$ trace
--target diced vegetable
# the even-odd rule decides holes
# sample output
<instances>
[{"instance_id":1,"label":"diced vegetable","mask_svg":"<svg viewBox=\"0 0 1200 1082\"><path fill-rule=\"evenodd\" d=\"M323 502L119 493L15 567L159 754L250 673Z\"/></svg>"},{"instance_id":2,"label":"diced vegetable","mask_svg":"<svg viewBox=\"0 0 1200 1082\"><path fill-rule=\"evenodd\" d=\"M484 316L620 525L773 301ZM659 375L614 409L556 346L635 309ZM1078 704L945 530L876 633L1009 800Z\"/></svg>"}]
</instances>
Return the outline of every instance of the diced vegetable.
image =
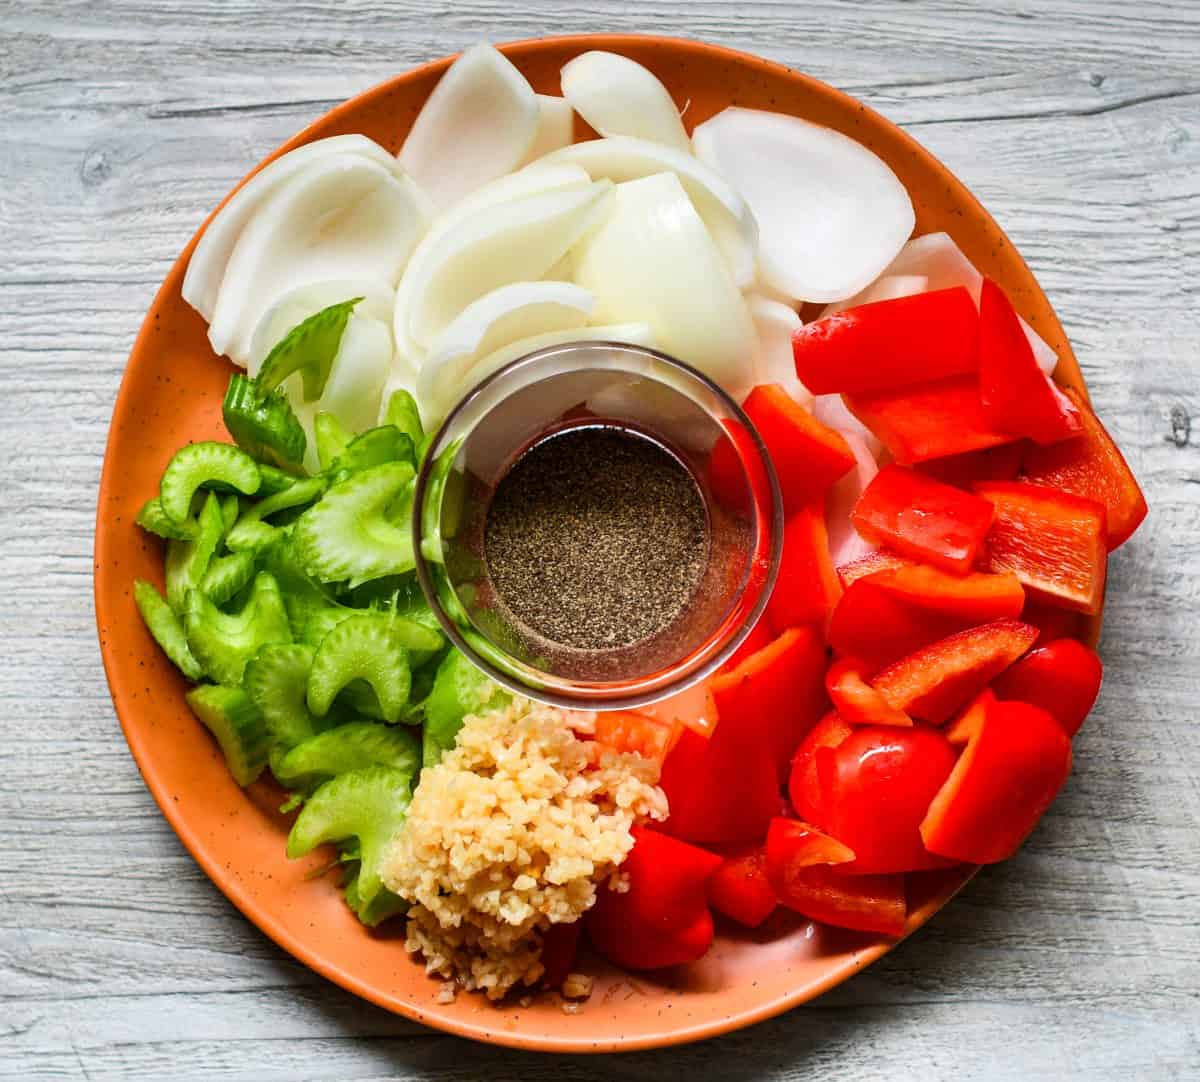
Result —
<instances>
[{"instance_id":1,"label":"diced vegetable","mask_svg":"<svg viewBox=\"0 0 1200 1082\"><path fill-rule=\"evenodd\" d=\"M1104 505L1051 488L1016 482L984 482L975 485L976 493L994 505L995 517L985 545L985 561L990 570L1014 572L1026 589L1043 600L1089 614L1098 613L1103 601L1108 551Z\"/></svg>"},{"instance_id":2,"label":"diced vegetable","mask_svg":"<svg viewBox=\"0 0 1200 1082\"><path fill-rule=\"evenodd\" d=\"M1049 642L1036 648L999 676L993 684L996 697L1002 700L1015 700L1042 708L1054 716L1070 738L1075 736L1098 698L1104 667L1095 652L1074 639L1067 638Z\"/></svg>"},{"instance_id":3,"label":"diced vegetable","mask_svg":"<svg viewBox=\"0 0 1200 1082\"><path fill-rule=\"evenodd\" d=\"M161 511L174 523L182 523L189 517L193 496L201 486L215 486L231 488L247 495L257 493L261 480L260 469L252 458L236 447L226 444L208 441L186 445L175 453L164 472L160 484Z\"/></svg>"},{"instance_id":4,"label":"diced vegetable","mask_svg":"<svg viewBox=\"0 0 1200 1082\"><path fill-rule=\"evenodd\" d=\"M420 750L418 737L411 729L370 722L351 722L312 736L287 752L274 766L273 771L280 782L287 786L307 786L317 781L373 766L385 766L406 772L415 778L420 766Z\"/></svg>"},{"instance_id":5,"label":"diced vegetable","mask_svg":"<svg viewBox=\"0 0 1200 1082\"><path fill-rule=\"evenodd\" d=\"M210 731L220 747L232 776L239 785L245 787L256 779L266 764L270 741L270 736L257 709L243 691L238 687L215 685L200 685L189 691L186 697L191 710Z\"/></svg>"},{"instance_id":6,"label":"diced vegetable","mask_svg":"<svg viewBox=\"0 0 1200 1082\"><path fill-rule=\"evenodd\" d=\"M961 376L978 370L979 316L968 293L961 287L867 304L809 323L792 336L797 376L814 395L833 393L874 393Z\"/></svg>"},{"instance_id":7,"label":"diced vegetable","mask_svg":"<svg viewBox=\"0 0 1200 1082\"><path fill-rule=\"evenodd\" d=\"M754 625L745 639L718 671L718 675L733 671L746 659L768 645L774 640L774 636L765 618L760 618Z\"/></svg>"},{"instance_id":8,"label":"diced vegetable","mask_svg":"<svg viewBox=\"0 0 1200 1082\"><path fill-rule=\"evenodd\" d=\"M623 892L600 888L594 905L585 919L590 940L599 953L613 963L636 972L687 963L700 958L711 945L714 934L712 918L707 903L707 881L721 863L720 857L655 831L633 827L634 845L620 869L628 879L629 889Z\"/></svg>"},{"instance_id":9,"label":"diced vegetable","mask_svg":"<svg viewBox=\"0 0 1200 1082\"><path fill-rule=\"evenodd\" d=\"M979 722L945 784L934 798L921 825L921 834L930 852L972 863L991 863L1010 857L1037 823L1066 780L1071 768L1071 743L1063 728L1048 712L1025 703L992 701L985 705Z\"/></svg>"},{"instance_id":10,"label":"diced vegetable","mask_svg":"<svg viewBox=\"0 0 1200 1082\"><path fill-rule=\"evenodd\" d=\"M726 855L708 881L708 900L713 909L748 927L759 927L778 907L778 900L767 875L767 847L761 844Z\"/></svg>"},{"instance_id":11,"label":"diced vegetable","mask_svg":"<svg viewBox=\"0 0 1200 1082\"><path fill-rule=\"evenodd\" d=\"M186 520L177 523L164 512L160 496L155 496L147 501L139 511L135 521L143 529L165 539L176 539L185 540L194 537L196 530L195 520Z\"/></svg>"},{"instance_id":12,"label":"diced vegetable","mask_svg":"<svg viewBox=\"0 0 1200 1082\"><path fill-rule=\"evenodd\" d=\"M673 726L680 725L705 738L710 737L717 725L718 717L715 699L710 682L700 682L683 691L640 707L638 712Z\"/></svg>"},{"instance_id":13,"label":"diced vegetable","mask_svg":"<svg viewBox=\"0 0 1200 1082\"><path fill-rule=\"evenodd\" d=\"M811 623L824 627L841 594L841 586L830 557L823 507L811 506L790 516L785 524L781 565L774 589L767 607L766 618L776 631Z\"/></svg>"},{"instance_id":14,"label":"diced vegetable","mask_svg":"<svg viewBox=\"0 0 1200 1082\"><path fill-rule=\"evenodd\" d=\"M913 721L905 712L892 706L881 693L867 682L867 672L863 663L854 658L844 657L835 662L826 673L825 686L835 711L846 721L859 725L883 725L903 727L912 727Z\"/></svg>"},{"instance_id":15,"label":"diced vegetable","mask_svg":"<svg viewBox=\"0 0 1200 1082\"><path fill-rule=\"evenodd\" d=\"M620 753L636 754L650 761L662 764L679 739L683 728L680 723L665 722L641 713L629 711L608 710L597 712L594 736L596 742L604 747Z\"/></svg>"},{"instance_id":16,"label":"diced vegetable","mask_svg":"<svg viewBox=\"0 0 1200 1082\"><path fill-rule=\"evenodd\" d=\"M422 760L424 766L437 765L443 754L454 746L456 736L465 716L505 705L509 699L509 693L488 678L459 651L451 650L439 665L432 690L426 700Z\"/></svg>"},{"instance_id":17,"label":"diced vegetable","mask_svg":"<svg viewBox=\"0 0 1200 1082\"><path fill-rule=\"evenodd\" d=\"M424 649L436 649L441 640L437 634L420 625L389 614L377 613L354 614L342 621L323 638L315 651L308 679L307 696L309 709L320 717L327 713L336 695L354 681L361 680L374 692L383 720L394 724L399 720L411 689L411 672L406 652L414 646Z\"/></svg>"},{"instance_id":18,"label":"diced vegetable","mask_svg":"<svg viewBox=\"0 0 1200 1082\"><path fill-rule=\"evenodd\" d=\"M216 606L221 607L231 600L252 581L255 573L257 557L253 550L233 553L211 560L200 583L200 588Z\"/></svg>"},{"instance_id":19,"label":"diced vegetable","mask_svg":"<svg viewBox=\"0 0 1200 1082\"><path fill-rule=\"evenodd\" d=\"M589 125L603 136L633 136L665 145L690 155L691 145L680 118L679 111L666 88L654 74L637 62L615 53L593 50L576 56L561 69L562 94Z\"/></svg>"},{"instance_id":20,"label":"diced vegetable","mask_svg":"<svg viewBox=\"0 0 1200 1082\"><path fill-rule=\"evenodd\" d=\"M361 922L368 927L375 927L391 917L407 911L409 903L382 886L371 900L364 900L360 893L358 865L355 861L353 874L349 875L343 882L345 901Z\"/></svg>"},{"instance_id":21,"label":"diced vegetable","mask_svg":"<svg viewBox=\"0 0 1200 1082\"><path fill-rule=\"evenodd\" d=\"M227 547L236 552L261 548L273 542L277 534L261 530L265 519L279 512L308 506L320 498L327 486L323 477L298 479L288 488L265 498L244 512L226 538Z\"/></svg>"},{"instance_id":22,"label":"diced vegetable","mask_svg":"<svg viewBox=\"0 0 1200 1082\"><path fill-rule=\"evenodd\" d=\"M798 815L810 822L820 821L826 817L817 769L816 757L819 749L827 747L836 747L854 731L854 727L834 712L823 717L808 733L797 749L793 758L788 783L788 796Z\"/></svg>"},{"instance_id":23,"label":"diced vegetable","mask_svg":"<svg viewBox=\"0 0 1200 1082\"><path fill-rule=\"evenodd\" d=\"M838 653L864 661L873 670L889 664L949 635L974 625L978 621L910 603L884 589L874 574L853 581L837 604L829 625L829 643Z\"/></svg>"},{"instance_id":24,"label":"diced vegetable","mask_svg":"<svg viewBox=\"0 0 1200 1082\"><path fill-rule=\"evenodd\" d=\"M303 462L307 442L304 430L282 391L264 393L259 386L240 373L235 373L230 380L222 406L224 425L237 444L255 459L271 461L281 466Z\"/></svg>"},{"instance_id":25,"label":"diced vegetable","mask_svg":"<svg viewBox=\"0 0 1200 1082\"><path fill-rule=\"evenodd\" d=\"M1008 481L1016 479L1021 470L1023 456L1026 450L1026 441L1022 440L945 457L925 460L914 467L921 473L945 483L969 490L974 482L984 480L995 480Z\"/></svg>"},{"instance_id":26,"label":"diced vegetable","mask_svg":"<svg viewBox=\"0 0 1200 1082\"><path fill-rule=\"evenodd\" d=\"M165 580L167 601L175 612L182 613L188 592L200 588L210 563L221 541L224 530L224 520L216 494L209 492L196 521L196 528L193 539L188 541L172 540L168 542L165 563Z\"/></svg>"},{"instance_id":27,"label":"diced vegetable","mask_svg":"<svg viewBox=\"0 0 1200 1082\"><path fill-rule=\"evenodd\" d=\"M184 622L191 651L207 673L218 683L235 686L241 683L246 664L262 646L271 643L288 643L291 639L290 627L278 585L268 573L260 572L252 583L250 596L241 610L233 614L221 612L199 589L188 592L184 613Z\"/></svg>"},{"instance_id":28,"label":"diced vegetable","mask_svg":"<svg viewBox=\"0 0 1200 1082\"><path fill-rule=\"evenodd\" d=\"M746 297L747 307L754 325L758 344L753 366L754 377L752 381L755 385L774 384L780 385L790 398L801 406L811 409L814 398L796 376L792 350L792 335L803 325L796 310L781 301L750 292Z\"/></svg>"},{"instance_id":29,"label":"diced vegetable","mask_svg":"<svg viewBox=\"0 0 1200 1082\"><path fill-rule=\"evenodd\" d=\"M538 93L536 96L539 110L539 122L533 143L527 152L524 163L533 162L572 143L574 136L574 111L569 103L563 97Z\"/></svg>"},{"instance_id":30,"label":"diced vegetable","mask_svg":"<svg viewBox=\"0 0 1200 1082\"><path fill-rule=\"evenodd\" d=\"M853 514L854 524L861 534L900 553L963 576L969 571L978 558L992 520L992 507L987 501L898 465L890 464L881 470L865 491Z\"/></svg>"},{"instance_id":31,"label":"diced vegetable","mask_svg":"<svg viewBox=\"0 0 1200 1082\"><path fill-rule=\"evenodd\" d=\"M300 372L305 401L313 401L321 397L348 322L355 307L363 298L358 297L326 307L295 326L270 350L257 377L257 386L264 392L270 393L293 373Z\"/></svg>"},{"instance_id":32,"label":"diced vegetable","mask_svg":"<svg viewBox=\"0 0 1200 1082\"><path fill-rule=\"evenodd\" d=\"M151 583L140 579L134 582L134 598L141 617L151 635L171 662L190 680L201 680L204 674L203 669L191 652L183 626L176 614Z\"/></svg>"},{"instance_id":33,"label":"diced vegetable","mask_svg":"<svg viewBox=\"0 0 1200 1082\"><path fill-rule=\"evenodd\" d=\"M863 493L878 473L878 466L867 444L858 433L850 431L841 433L856 460L856 467L832 485L826 500L826 518L831 560L836 568L860 559L878 550L876 546L861 535L853 524L852 513Z\"/></svg>"},{"instance_id":34,"label":"diced vegetable","mask_svg":"<svg viewBox=\"0 0 1200 1082\"><path fill-rule=\"evenodd\" d=\"M409 438L414 449L421 443L425 435L418 406L412 394L403 388L391 392L385 405L385 411L382 423L396 428Z\"/></svg>"},{"instance_id":35,"label":"diced vegetable","mask_svg":"<svg viewBox=\"0 0 1200 1082\"><path fill-rule=\"evenodd\" d=\"M306 696L307 680L312 667L313 650L304 644L277 643L263 646L245 666L243 686L261 714L276 743L285 751L312 738L328 726L330 720L316 717L308 708Z\"/></svg>"},{"instance_id":36,"label":"diced vegetable","mask_svg":"<svg viewBox=\"0 0 1200 1082\"><path fill-rule=\"evenodd\" d=\"M1077 438L1048 447L1030 448L1025 456L1024 465L1027 478L1035 484L1058 489L1103 503L1106 510L1107 547L1111 550L1120 546L1133 534L1147 514L1146 502L1134 476L1121 452L1093 411L1076 391L1068 389L1065 393L1076 403L1083 433Z\"/></svg>"},{"instance_id":37,"label":"diced vegetable","mask_svg":"<svg viewBox=\"0 0 1200 1082\"><path fill-rule=\"evenodd\" d=\"M911 564L878 570L870 580L896 599L927 609L960 617L973 623L981 623L1003 618L1015 618L1021 615L1025 601L1024 591L1017 577L1009 572L994 573L973 572L960 576L946 573L928 565Z\"/></svg>"},{"instance_id":38,"label":"diced vegetable","mask_svg":"<svg viewBox=\"0 0 1200 1082\"><path fill-rule=\"evenodd\" d=\"M560 988L574 968L579 943L583 929L583 920L576 920L569 923L552 924L542 935L542 945L541 962L544 968L541 981L542 986L548 988Z\"/></svg>"}]
</instances>

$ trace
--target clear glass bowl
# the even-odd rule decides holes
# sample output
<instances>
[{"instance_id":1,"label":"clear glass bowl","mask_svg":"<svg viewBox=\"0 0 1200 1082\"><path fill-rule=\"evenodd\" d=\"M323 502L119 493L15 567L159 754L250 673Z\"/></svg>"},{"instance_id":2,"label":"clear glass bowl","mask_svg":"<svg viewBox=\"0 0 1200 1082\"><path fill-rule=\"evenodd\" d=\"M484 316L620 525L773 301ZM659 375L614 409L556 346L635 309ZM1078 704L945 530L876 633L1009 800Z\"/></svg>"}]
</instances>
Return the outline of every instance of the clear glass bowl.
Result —
<instances>
[{"instance_id":1,"label":"clear glass bowl","mask_svg":"<svg viewBox=\"0 0 1200 1082\"><path fill-rule=\"evenodd\" d=\"M417 576L432 609L454 644L493 679L530 698L574 709L626 708L649 703L686 689L721 665L746 637L766 605L778 571L782 542L782 501L770 458L748 418L728 395L700 372L656 350L618 343L589 341L547 347L516 360L479 382L449 414L434 438L415 483L413 526ZM680 613L658 631L632 644L604 650L585 650L551 642L513 616L491 584L483 541L491 493L518 458L543 435L573 424L609 424L647 434L674 454L688 469L702 494L708 518L708 545L698 587Z\"/></svg>"}]
</instances>

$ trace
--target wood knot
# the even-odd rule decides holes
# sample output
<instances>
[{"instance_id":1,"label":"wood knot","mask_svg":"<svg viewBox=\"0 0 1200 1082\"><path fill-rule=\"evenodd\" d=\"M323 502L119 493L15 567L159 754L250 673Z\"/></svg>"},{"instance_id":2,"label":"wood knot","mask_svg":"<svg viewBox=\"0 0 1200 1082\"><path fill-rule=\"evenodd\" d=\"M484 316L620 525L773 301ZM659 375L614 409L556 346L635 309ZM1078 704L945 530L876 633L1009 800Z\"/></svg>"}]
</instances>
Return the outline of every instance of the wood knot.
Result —
<instances>
[{"instance_id":1,"label":"wood knot","mask_svg":"<svg viewBox=\"0 0 1200 1082\"><path fill-rule=\"evenodd\" d=\"M1167 441L1173 443L1176 447L1181 449L1186 447L1190 444L1191 422L1190 413L1181 405L1175 405L1170 412L1170 418L1171 432L1165 437Z\"/></svg>"}]
</instances>

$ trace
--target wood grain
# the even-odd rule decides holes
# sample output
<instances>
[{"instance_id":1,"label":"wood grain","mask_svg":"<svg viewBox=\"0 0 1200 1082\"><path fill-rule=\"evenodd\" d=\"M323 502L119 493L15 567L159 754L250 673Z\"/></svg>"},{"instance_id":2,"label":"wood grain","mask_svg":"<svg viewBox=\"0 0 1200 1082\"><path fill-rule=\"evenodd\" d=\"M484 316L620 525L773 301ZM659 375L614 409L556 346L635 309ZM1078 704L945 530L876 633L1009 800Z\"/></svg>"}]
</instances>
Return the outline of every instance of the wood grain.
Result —
<instances>
[{"instance_id":1,"label":"wood grain","mask_svg":"<svg viewBox=\"0 0 1200 1082\"><path fill-rule=\"evenodd\" d=\"M0 1079L418 1078L625 1079L684 1076L723 1078L1189 1079L1200 1076L1200 766L1195 717L1200 688L1200 422L1200 292L1200 9L1194 1L1030 0L1021 3L666 0L510 3L470 0L435 7L412 0L267 5L247 0L60 0L42 5L0 0L0 424L7 454L0 461L0 705L5 735L0 796ZM487 1049L432 1033L361 1003L291 961L234 912L184 853L145 791L116 725L97 655L90 590L95 492L112 402L140 319L170 262L211 206L262 155L330 105L406 67L473 42L602 29L678 33L769 55L851 91L911 129L979 195L1013 237L1051 296L1080 356L1096 402L1141 477L1153 510L1145 528L1112 562L1102 702L1080 738L1072 783L1017 859L981 874L927 929L863 975L806 1009L703 1047L598 1060L554 1059Z\"/></svg>"}]
</instances>

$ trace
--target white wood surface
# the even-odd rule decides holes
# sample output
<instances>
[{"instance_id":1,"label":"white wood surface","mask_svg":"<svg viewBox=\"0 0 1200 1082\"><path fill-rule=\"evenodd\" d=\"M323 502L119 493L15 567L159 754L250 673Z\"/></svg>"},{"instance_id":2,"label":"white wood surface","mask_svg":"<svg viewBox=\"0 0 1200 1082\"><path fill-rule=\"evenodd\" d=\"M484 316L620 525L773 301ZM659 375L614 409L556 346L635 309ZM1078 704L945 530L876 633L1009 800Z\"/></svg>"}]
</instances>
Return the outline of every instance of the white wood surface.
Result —
<instances>
[{"instance_id":1,"label":"white wood surface","mask_svg":"<svg viewBox=\"0 0 1200 1082\"><path fill-rule=\"evenodd\" d=\"M566 1079L715 1078L724 1079L1200 1079L1200 632L1200 346L1200 4L1195 0L994 0L990 3L676 0L550 2L359 0L279 6L245 0L0 1L0 732L0 1079ZM123 743L103 681L92 618L91 561L95 492L113 398L139 322L164 272L209 208L263 154L332 104L415 63L481 40L612 29L687 34L768 55L855 93L913 131L983 199L1018 244L1054 301L1080 356L1097 404L1142 479L1153 510L1146 527L1114 560L1103 654L1109 671L1099 707L1077 743L1077 768L1066 792L1017 859L981 874L933 924L870 971L806 1009L702 1047L597 1060L562 1060L488 1049L432 1033L357 1001L290 960L238 915L193 864L157 812Z\"/></svg>"}]
</instances>

